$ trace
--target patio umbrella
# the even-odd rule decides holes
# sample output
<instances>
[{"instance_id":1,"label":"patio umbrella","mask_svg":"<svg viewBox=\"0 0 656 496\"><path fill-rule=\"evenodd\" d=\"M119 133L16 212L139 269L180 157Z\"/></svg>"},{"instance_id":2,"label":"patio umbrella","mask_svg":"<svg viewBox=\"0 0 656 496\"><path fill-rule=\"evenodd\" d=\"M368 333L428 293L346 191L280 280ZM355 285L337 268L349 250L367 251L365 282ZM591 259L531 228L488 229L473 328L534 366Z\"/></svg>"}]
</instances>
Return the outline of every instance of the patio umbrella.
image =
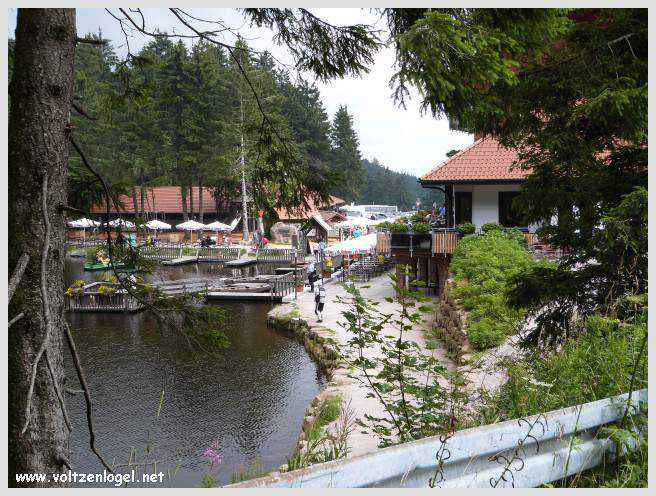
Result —
<instances>
[{"instance_id":1,"label":"patio umbrella","mask_svg":"<svg viewBox=\"0 0 656 496\"><path fill-rule=\"evenodd\" d=\"M229 232L233 231L231 226L221 222L217 221L216 221L204 226L208 229L210 229L217 232L217 240L219 237L218 235L219 231L224 232Z\"/></svg>"},{"instance_id":2,"label":"patio umbrella","mask_svg":"<svg viewBox=\"0 0 656 496\"><path fill-rule=\"evenodd\" d=\"M176 228L177 229L193 232L194 231L203 231L207 227L203 224L194 220L189 220L177 225Z\"/></svg>"},{"instance_id":3,"label":"patio umbrella","mask_svg":"<svg viewBox=\"0 0 656 496\"><path fill-rule=\"evenodd\" d=\"M125 220L121 218L118 218L114 220L109 222L109 226L114 227L120 227L124 229L133 229L135 228L135 224L129 221Z\"/></svg>"},{"instance_id":4,"label":"patio umbrella","mask_svg":"<svg viewBox=\"0 0 656 496\"><path fill-rule=\"evenodd\" d=\"M70 227L79 228L83 228L83 241L86 237L86 228L95 227L99 226L100 223L87 218L83 218L73 221L69 221L68 224Z\"/></svg>"},{"instance_id":5,"label":"patio umbrella","mask_svg":"<svg viewBox=\"0 0 656 496\"><path fill-rule=\"evenodd\" d=\"M221 222L217 221L215 221L205 226L206 229L216 231L231 231L231 226Z\"/></svg>"},{"instance_id":6,"label":"patio umbrella","mask_svg":"<svg viewBox=\"0 0 656 496\"><path fill-rule=\"evenodd\" d=\"M151 220L144 225L149 229L157 231L158 230L170 230L172 226L170 224L157 220Z\"/></svg>"}]
</instances>

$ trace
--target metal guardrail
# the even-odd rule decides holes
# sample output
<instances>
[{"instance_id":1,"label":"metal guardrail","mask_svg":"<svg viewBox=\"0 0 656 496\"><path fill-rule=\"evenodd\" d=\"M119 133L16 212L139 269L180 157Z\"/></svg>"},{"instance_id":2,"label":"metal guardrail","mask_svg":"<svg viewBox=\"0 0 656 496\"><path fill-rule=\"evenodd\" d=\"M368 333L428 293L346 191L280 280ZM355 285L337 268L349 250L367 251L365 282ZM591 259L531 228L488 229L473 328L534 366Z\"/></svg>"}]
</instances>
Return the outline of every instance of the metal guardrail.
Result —
<instances>
[{"instance_id":1,"label":"metal guardrail","mask_svg":"<svg viewBox=\"0 0 656 496\"><path fill-rule=\"evenodd\" d=\"M622 418L627 408L628 394L617 396L525 418L459 431L443 444L437 436L378 450L369 454L315 465L291 472L272 475L235 484L227 487L282 487L286 488L369 487L429 487L429 479L434 478L439 450L449 456L443 456L442 479L435 487L463 488L468 487L489 488L497 481L496 487L535 487L561 479L598 465L606 454L614 456L615 446L611 439L600 438L596 434L601 427L617 422ZM631 400L632 410L639 403L647 402L647 388L632 393Z\"/></svg>"}]
</instances>

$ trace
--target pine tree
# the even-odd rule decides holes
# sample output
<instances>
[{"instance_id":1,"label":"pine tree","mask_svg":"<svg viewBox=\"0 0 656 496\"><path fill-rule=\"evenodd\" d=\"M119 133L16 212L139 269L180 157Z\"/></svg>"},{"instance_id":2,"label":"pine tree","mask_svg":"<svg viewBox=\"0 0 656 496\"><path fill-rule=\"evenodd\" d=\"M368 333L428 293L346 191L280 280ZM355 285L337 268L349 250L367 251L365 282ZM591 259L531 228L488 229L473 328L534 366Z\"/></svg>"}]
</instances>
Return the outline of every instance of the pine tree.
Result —
<instances>
[{"instance_id":1,"label":"pine tree","mask_svg":"<svg viewBox=\"0 0 656 496\"><path fill-rule=\"evenodd\" d=\"M363 169L360 156L358 139L353 127L353 117L349 114L346 106L340 106L335 114L331 128L330 135L332 146L332 166L339 175L339 184L334 190L335 195L347 201L353 201L359 198L363 182Z\"/></svg>"}]
</instances>

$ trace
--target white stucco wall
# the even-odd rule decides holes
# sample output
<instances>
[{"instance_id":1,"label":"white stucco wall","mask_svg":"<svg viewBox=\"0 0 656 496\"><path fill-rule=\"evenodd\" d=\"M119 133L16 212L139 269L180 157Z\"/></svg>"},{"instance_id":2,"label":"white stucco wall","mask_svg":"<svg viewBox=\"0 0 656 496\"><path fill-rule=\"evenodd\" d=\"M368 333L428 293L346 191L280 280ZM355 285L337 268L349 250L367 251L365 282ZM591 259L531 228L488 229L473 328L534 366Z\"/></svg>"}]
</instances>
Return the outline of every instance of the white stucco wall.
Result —
<instances>
[{"instance_id":1,"label":"white stucco wall","mask_svg":"<svg viewBox=\"0 0 656 496\"><path fill-rule=\"evenodd\" d=\"M492 222L499 222L499 212L498 193L504 191L519 191L520 184L485 184L483 185L454 185L454 192L465 191L472 192L472 223L479 228L484 224ZM536 226L530 225L528 229L534 232Z\"/></svg>"}]
</instances>

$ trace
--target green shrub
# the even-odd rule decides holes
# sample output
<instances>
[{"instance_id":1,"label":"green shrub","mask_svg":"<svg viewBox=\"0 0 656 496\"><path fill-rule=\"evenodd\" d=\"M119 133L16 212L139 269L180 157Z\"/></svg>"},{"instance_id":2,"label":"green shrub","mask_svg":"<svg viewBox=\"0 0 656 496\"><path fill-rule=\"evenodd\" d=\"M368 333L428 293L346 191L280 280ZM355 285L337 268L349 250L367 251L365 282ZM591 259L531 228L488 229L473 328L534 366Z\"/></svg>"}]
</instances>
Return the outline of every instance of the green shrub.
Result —
<instances>
[{"instance_id":1,"label":"green shrub","mask_svg":"<svg viewBox=\"0 0 656 496\"><path fill-rule=\"evenodd\" d=\"M543 357L536 351L522 362L511 364L508 369L509 379L495 398L495 403L508 419L515 418L593 401L629 392L631 386L635 390L647 387L647 361L646 350L639 363L638 358L642 341L647 331L647 323L629 324L598 316L587 318L581 334L564 345L563 349ZM632 373L637 362L636 375L632 383Z\"/></svg>"},{"instance_id":2,"label":"green shrub","mask_svg":"<svg viewBox=\"0 0 656 496\"><path fill-rule=\"evenodd\" d=\"M424 222L414 222L412 226L412 232L424 234L429 232L430 228L429 224L428 224Z\"/></svg>"},{"instance_id":3,"label":"green shrub","mask_svg":"<svg viewBox=\"0 0 656 496\"><path fill-rule=\"evenodd\" d=\"M509 234L497 229L488 229L488 233L482 236L467 236L461 240L453 255L451 267L455 277L455 284L452 290L452 295L462 307L469 311L466 323L468 339L475 350L482 350L501 344L506 336L513 334L517 329L525 314L521 309L510 308L507 303L506 294L509 279L518 273L537 264L530 253L520 241L514 233Z\"/></svg>"},{"instance_id":4,"label":"green shrub","mask_svg":"<svg viewBox=\"0 0 656 496\"><path fill-rule=\"evenodd\" d=\"M476 226L474 224L470 223L464 223L457 226L456 230L463 235L465 235L474 234L476 230Z\"/></svg>"},{"instance_id":5,"label":"green shrub","mask_svg":"<svg viewBox=\"0 0 656 496\"><path fill-rule=\"evenodd\" d=\"M392 223L388 221L384 221L376 225L377 228L382 229L387 229L387 230L391 229Z\"/></svg>"},{"instance_id":6,"label":"green shrub","mask_svg":"<svg viewBox=\"0 0 656 496\"><path fill-rule=\"evenodd\" d=\"M485 317L480 320L469 322L467 329L467 333L470 344L477 350L485 349L500 345L504 341L506 334L503 327L499 326L496 322L489 318Z\"/></svg>"},{"instance_id":7,"label":"green shrub","mask_svg":"<svg viewBox=\"0 0 656 496\"><path fill-rule=\"evenodd\" d=\"M492 231L502 231L503 227L499 224L495 222L491 222L489 223L483 224L481 227L482 232L487 234L488 233Z\"/></svg>"},{"instance_id":8,"label":"green shrub","mask_svg":"<svg viewBox=\"0 0 656 496\"><path fill-rule=\"evenodd\" d=\"M408 232L409 228L408 224L397 222L396 222L390 225L390 231L394 233L399 233Z\"/></svg>"},{"instance_id":9,"label":"green shrub","mask_svg":"<svg viewBox=\"0 0 656 496\"><path fill-rule=\"evenodd\" d=\"M426 217L431 212L429 212L425 210L420 210L411 215L409 219L412 222L424 222Z\"/></svg>"}]
</instances>

